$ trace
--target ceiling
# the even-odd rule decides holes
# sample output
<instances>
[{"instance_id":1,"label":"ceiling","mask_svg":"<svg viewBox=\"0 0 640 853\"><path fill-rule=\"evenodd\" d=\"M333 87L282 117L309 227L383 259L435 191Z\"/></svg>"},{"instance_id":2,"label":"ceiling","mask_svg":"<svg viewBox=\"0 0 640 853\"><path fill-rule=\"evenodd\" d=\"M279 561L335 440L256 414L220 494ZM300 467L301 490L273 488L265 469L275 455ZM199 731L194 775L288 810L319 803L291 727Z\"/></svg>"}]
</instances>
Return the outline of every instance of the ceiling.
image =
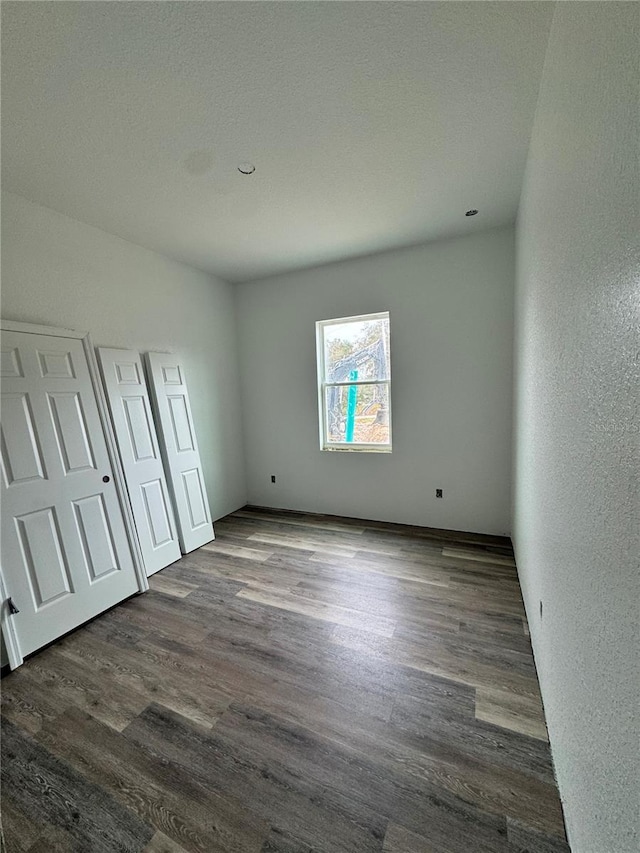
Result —
<instances>
[{"instance_id":1,"label":"ceiling","mask_svg":"<svg viewBox=\"0 0 640 853\"><path fill-rule=\"evenodd\" d=\"M4 189L231 281L242 281L312 265L479 230L513 221L517 208L553 6L545 2L6 2L2 3L2 157ZM247 160L257 167L253 176L240 175L236 167ZM465 218L468 208L479 208L479 216Z\"/></svg>"}]
</instances>

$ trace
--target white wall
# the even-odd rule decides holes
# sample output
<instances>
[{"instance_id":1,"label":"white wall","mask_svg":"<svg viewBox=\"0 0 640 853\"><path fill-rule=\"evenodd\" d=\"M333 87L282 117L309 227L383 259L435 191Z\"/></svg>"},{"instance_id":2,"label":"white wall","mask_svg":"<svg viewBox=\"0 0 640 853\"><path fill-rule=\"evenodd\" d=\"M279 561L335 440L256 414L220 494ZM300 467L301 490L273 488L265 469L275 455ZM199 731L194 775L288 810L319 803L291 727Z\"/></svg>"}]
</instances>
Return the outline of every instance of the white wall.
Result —
<instances>
[{"instance_id":1,"label":"white wall","mask_svg":"<svg viewBox=\"0 0 640 853\"><path fill-rule=\"evenodd\" d=\"M246 500L238 378L236 329L233 287L219 280L10 193L2 193L2 317L9 319L91 331L94 344L147 350L174 351L184 358L195 424L212 514L216 519L245 504Z\"/></svg>"},{"instance_id":2,"label":"white wall","mask_svg":"<svg viewBox=\"0 0 640 853\"><path fill-rule=\"evenodd\" d=\"M639 19L637 3L558 3L552 27L517 226L516 375L513 537L570 840L574 853L635 853L639 848L639 737L638 726L639 524L638 360L640 288L640 184L638 171Z\"/></svg>"},{"instance_id":3,"label":"white wall","mask_svg":"<svg viewBox=\"0 0 640 853\"><path fill-rule=\"evenodd\" d=\"M511 227L320 267L237 286L243 405L249 501L256 504L463 530L503 534L509 532L514 232ZM315 321L367 313L389 310L391 319L393 454L322 452L319 448L315 350ZM436 486L444 488L444 499L435 499Z\"/></svg>"}]
</instances>

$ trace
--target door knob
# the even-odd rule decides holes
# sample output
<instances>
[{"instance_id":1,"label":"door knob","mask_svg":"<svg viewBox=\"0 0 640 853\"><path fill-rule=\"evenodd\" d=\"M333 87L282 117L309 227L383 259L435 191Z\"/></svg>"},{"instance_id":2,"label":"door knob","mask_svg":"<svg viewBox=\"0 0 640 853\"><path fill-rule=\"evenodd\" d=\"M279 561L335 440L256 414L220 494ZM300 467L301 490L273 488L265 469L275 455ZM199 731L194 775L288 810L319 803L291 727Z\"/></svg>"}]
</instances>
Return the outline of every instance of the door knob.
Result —
<instances>
[{"instance_id":1,"label":"door knob","mask_svg":"<svg viewBox=\"0 0 640 853\"><path fill-rule=\"evenodd\" d=\"M108 475L104 475L102 479L103 483L107 483L110 482L110 478Z\"/></svg>"},{"instance_id":2,"label":"door knob","mask_svg":"<svg viewBox=\"0 0 640 853\"><path fill-rule=\"evenodd\" d=\"M7 602L9 611L12 615L16 614L20 612L18 607L16 606L11 597L9 597Z\"/></svg>"}]
</instances>

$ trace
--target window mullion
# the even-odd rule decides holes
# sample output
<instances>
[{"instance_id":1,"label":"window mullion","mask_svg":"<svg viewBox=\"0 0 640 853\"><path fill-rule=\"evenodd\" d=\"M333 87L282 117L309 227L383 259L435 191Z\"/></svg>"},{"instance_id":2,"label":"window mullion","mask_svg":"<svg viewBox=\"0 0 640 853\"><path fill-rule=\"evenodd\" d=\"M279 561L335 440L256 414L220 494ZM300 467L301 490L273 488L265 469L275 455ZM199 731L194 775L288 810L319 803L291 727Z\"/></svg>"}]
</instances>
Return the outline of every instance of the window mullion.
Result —
<instances>
[{"instance_id":1,"label":"window mullion","mask_svg":"<svg viewBox=\"0 0 640 853\"><path fill-rule=\"evenodd\" d=\"M322 383L323 387L347 387L355 385L359 385L363 386L370 385L390 385L390 379L377 380L373 380L331 381L326 381Z\"/></svg>"}]
</instances>

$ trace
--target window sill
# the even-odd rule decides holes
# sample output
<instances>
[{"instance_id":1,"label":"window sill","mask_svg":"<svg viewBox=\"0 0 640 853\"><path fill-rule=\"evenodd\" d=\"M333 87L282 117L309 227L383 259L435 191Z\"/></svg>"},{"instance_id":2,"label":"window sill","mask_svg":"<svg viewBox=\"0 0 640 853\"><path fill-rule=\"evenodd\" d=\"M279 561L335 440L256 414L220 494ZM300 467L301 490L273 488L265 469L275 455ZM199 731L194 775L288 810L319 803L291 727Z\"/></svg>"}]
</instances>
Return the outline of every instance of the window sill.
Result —
<instances>
[{"instance_id":1,"label":"window sill","mask_svg":"<svg viewBox=\"0 0 640 853\"><path fill-rule=\"evenodd\" d=\"M386 454L392 453L392 447L374 447L368 446L360 447L356 446L352 447L342 446L325 446L320 448L322 452L326 451L330 452L347 453L363 453Z\"/></svg>"}]
</instances>

